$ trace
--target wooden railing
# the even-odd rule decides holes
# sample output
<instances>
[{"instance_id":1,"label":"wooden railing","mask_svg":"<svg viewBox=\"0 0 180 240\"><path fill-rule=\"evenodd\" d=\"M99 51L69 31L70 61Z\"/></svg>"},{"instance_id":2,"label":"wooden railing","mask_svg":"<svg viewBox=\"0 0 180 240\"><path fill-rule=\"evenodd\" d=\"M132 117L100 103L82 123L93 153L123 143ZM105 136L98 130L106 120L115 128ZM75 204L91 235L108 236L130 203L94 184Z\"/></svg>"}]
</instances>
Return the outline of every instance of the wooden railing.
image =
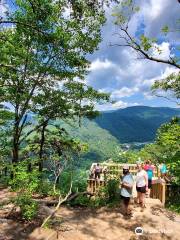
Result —
<instances>
[{"instance_id":1,"label":"wooden railing","mask_svg":"<svg viewBox=\"0 0 180 240\"><path fill-rule=\"evenodd\" d=\"M162 203L164 205L166 201L166 187L167 189L165 181L160 179L155 179L157 180L153 180L152 185L152 187L150 197L154 199L159 199Z\"/></svg>"},{"instance_id":2,"label":"wooden railing","mask_svg":"<svg viewBox=\"0 0 180 240\"><path fill-rule=\"evenodd\" d=\"M100 188L101 187L105 186L106 185L106 181L102 180L89 179L87 180L88 184L87 191L93 194L97 192Z\"/></svg>"},{"instance_id":3,"label":"wooden railing","mask_svg":"<svg viewBox=\"0 0 180 240\"><path fill-rule=\"evenodd\" d=\"M165 204L166 200L166 191L167 187L165 182L161 180L157 179L155 180L153 180L152 186L151 193L150 197L154 199L159 199L163 205ZM101 187L107 186L106 185L107 182L104 180L89 179L87 180L88 184L87 191L92 193L93 194L99 193L98 192Z\"/></svg>"},{"instance_id":4,"label":"wooden railing","mask_svg":"<svg viewBox=\"0 0 180 240\"><path fill-rule=\"evenodd\" d=\"M114 163L102 163L101 162L100 167L108 169L107 170L107 175L120 176L122 174L123 170L123 168L124 164ZM130 171L130 172L132 175L136 175L137 171L136 166L136 164L128 164ZM158 168L155 168L154 173L154 177L158 177L159 173L158 172ZM96 163L94 163L92 164L90 169L92 170L94 165L96 165Z\"/></svg>"},{"instance_id":5,"label":"wooden railing","mask_svg":"<svg viewBox=\"0 0 180 240\"><path fill-rule=\"evenodd\" d=\"M108 179L112 179L117 178L115 179L120 179L120 175L122 175L123 169L124 164L106 163L101 163L100 166L107 169L107 173L104 175L102 172L101 177L101 178L97 180L92 178L87 180L88 184L87 191L88 191L94 194L98 191L100 187L105 186L108 180ZM152 183L151 195L150 197L155 199L159 199L162 203L163 204L165 204L166 198L166 184L163 180L159 179L158 178L158 169L155 169L154 174L154 179ZM136 164L128 164L130 169L130 173L134 176L137 174ZM92 163L91 169L93 168L93 164Z\"/></svg>"}]
</instances>

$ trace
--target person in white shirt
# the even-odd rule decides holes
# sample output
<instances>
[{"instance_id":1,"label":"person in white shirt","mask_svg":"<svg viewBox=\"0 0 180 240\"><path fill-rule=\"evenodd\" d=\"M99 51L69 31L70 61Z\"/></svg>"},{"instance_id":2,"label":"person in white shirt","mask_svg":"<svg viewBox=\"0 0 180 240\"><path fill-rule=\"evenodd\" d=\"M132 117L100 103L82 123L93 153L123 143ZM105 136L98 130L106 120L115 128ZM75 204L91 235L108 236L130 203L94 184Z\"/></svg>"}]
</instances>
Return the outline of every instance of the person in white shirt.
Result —
<instances>
[{"instance_id":1,"label":"person in white shirt","mask_svg":"<svg viewBox=\"0 0 180 240\"><path fill-rule=\"evenodd\" d=\"M136 183L137 197L137 201L135 202L139 203L142 208L146 207L145 206L145 195L147 191L148 193L148 177L147 173L143 168L143 163L141 162L137 162L137 168Z\"/></svg>"},{"instance_id":2,"label":"person in white shirt","mask_svg":"<svg viewBox=\"0 0 180 240\"><path fill-rule=\"evenodd\" d=\"M129 207L130 199L132 196L133 183L134 183L133 177L130 173L129 171L129 167L128 165L124 165L123 168L123 177L121 181L121 199L122 197L125 213L126 216L130 216L131 215L131 211Z\"/></svg>"}]
</instances>

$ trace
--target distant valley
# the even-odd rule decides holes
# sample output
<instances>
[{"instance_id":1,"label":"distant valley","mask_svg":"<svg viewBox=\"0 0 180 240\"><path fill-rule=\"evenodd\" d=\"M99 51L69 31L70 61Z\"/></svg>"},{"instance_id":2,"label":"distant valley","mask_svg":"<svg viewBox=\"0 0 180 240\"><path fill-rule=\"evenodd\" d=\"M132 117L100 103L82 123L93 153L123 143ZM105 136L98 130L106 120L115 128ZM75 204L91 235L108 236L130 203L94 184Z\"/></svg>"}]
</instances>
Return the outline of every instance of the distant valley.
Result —
<instances>
[{"instance_id":1,"label":"distant valley","mask_svg":"<svg viewBox=\"0 0 180 240\"><path fill-rule=\"evenodd\" d=\"M117 156L117 152L120 147L122 147L126 149L131 148L141 148L145 143L149 142L153 142L156 132L160 125L171 120L175 116L180 116L180 109L161 107L136 106L134 107L130 107L109 112L102 112L100 116L93 120L83 119L81 127L76 126L74 127L66 126L71 134L85 142L87 142L89 146L89 151L83 157L84 160L88 159L92 161L101 161L106 159L111 158L115 155Z\"/></svg>"}]
</instances>

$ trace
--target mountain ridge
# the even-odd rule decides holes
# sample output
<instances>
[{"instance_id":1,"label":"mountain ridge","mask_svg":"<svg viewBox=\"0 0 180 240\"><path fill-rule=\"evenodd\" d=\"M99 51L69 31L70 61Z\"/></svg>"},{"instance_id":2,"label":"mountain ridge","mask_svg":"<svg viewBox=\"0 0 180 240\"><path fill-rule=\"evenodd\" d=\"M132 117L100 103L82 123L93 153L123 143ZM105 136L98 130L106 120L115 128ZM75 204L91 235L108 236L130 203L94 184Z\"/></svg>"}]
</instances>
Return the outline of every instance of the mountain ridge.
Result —
<instances>
[{"instance_id":1,"label":"mountain ridge","mask_svg":"<svg viewBox=\"0 0 180 240\"><path fill-rule=\"evenodd\" d=\"M79 139L83 142L87 143L89 147L88 152L81 155L81 159L84 161L79 164L86 166L93 162L104 161L110 158L114 159L118 157L119 151L124 145L128 145L132 149L138 149L142 147L146 144L154 141L155 135L157 130L160 126L162 124L169 121L173 116L180 114L180 109L164 108L155 108L143 106L141 107L131 107L124 109L119 109L115 111L108 112L101 112L101 115L92 120L85 118L82 119L82 126L80 127L75 123L70 126L66 124L64 126L71 136Z\"/></svg>"},{"instance_id":2,"label":"mountain ridge","mask_svg":"<svg viewBox=\"0 0 180 240\"><path fill-rule=\"evenodd\" d=\"M102 112L100 116L99 116L94 120L101 128L105 129L110 132L110 134L117 138L121 143L130 142L142 142L153 141L157 130L160 126L162 124L169 121L174 116L180 116L180 109L178 108L161 107L139 106L133 106L109 112Z\"/></svg>"}]
</instances>

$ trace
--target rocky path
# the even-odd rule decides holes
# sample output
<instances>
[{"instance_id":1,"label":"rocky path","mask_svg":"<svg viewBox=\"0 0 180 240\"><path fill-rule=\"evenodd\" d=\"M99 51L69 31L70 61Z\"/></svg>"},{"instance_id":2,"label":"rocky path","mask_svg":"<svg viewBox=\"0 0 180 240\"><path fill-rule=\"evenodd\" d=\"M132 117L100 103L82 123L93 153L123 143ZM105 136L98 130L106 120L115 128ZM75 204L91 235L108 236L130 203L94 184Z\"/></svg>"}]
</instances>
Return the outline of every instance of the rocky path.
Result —
<instances>
[{"instance_id":1,"label":"rocky path","mask_svg":"<svg viewBox=\"0 0 180 240\"><path fill-rule=\"evenodd\" d=\"M121 213L121 208L113 209L103 208L95 210L84 208L73 208L61 207L58 212L57 215L58 222L55 223L57 231L48 229L39 229L35 225L27 223L21 223L14 220L0 221L0 240L53 240L57 239L62 240L134 240L138 239L147 240L180 240L180 216L164 209L159 201L154 199L147 199L147 207L142 213L139 207L133 207L133 216L130 218L125 218ZM138 227L142 227L143 235L136 235L134 230ZM1 197L4 192L0 192L0 199L2 199ZM2 209L0 209L0 214L2 214Z\"/></svg>"}]
</instances>

